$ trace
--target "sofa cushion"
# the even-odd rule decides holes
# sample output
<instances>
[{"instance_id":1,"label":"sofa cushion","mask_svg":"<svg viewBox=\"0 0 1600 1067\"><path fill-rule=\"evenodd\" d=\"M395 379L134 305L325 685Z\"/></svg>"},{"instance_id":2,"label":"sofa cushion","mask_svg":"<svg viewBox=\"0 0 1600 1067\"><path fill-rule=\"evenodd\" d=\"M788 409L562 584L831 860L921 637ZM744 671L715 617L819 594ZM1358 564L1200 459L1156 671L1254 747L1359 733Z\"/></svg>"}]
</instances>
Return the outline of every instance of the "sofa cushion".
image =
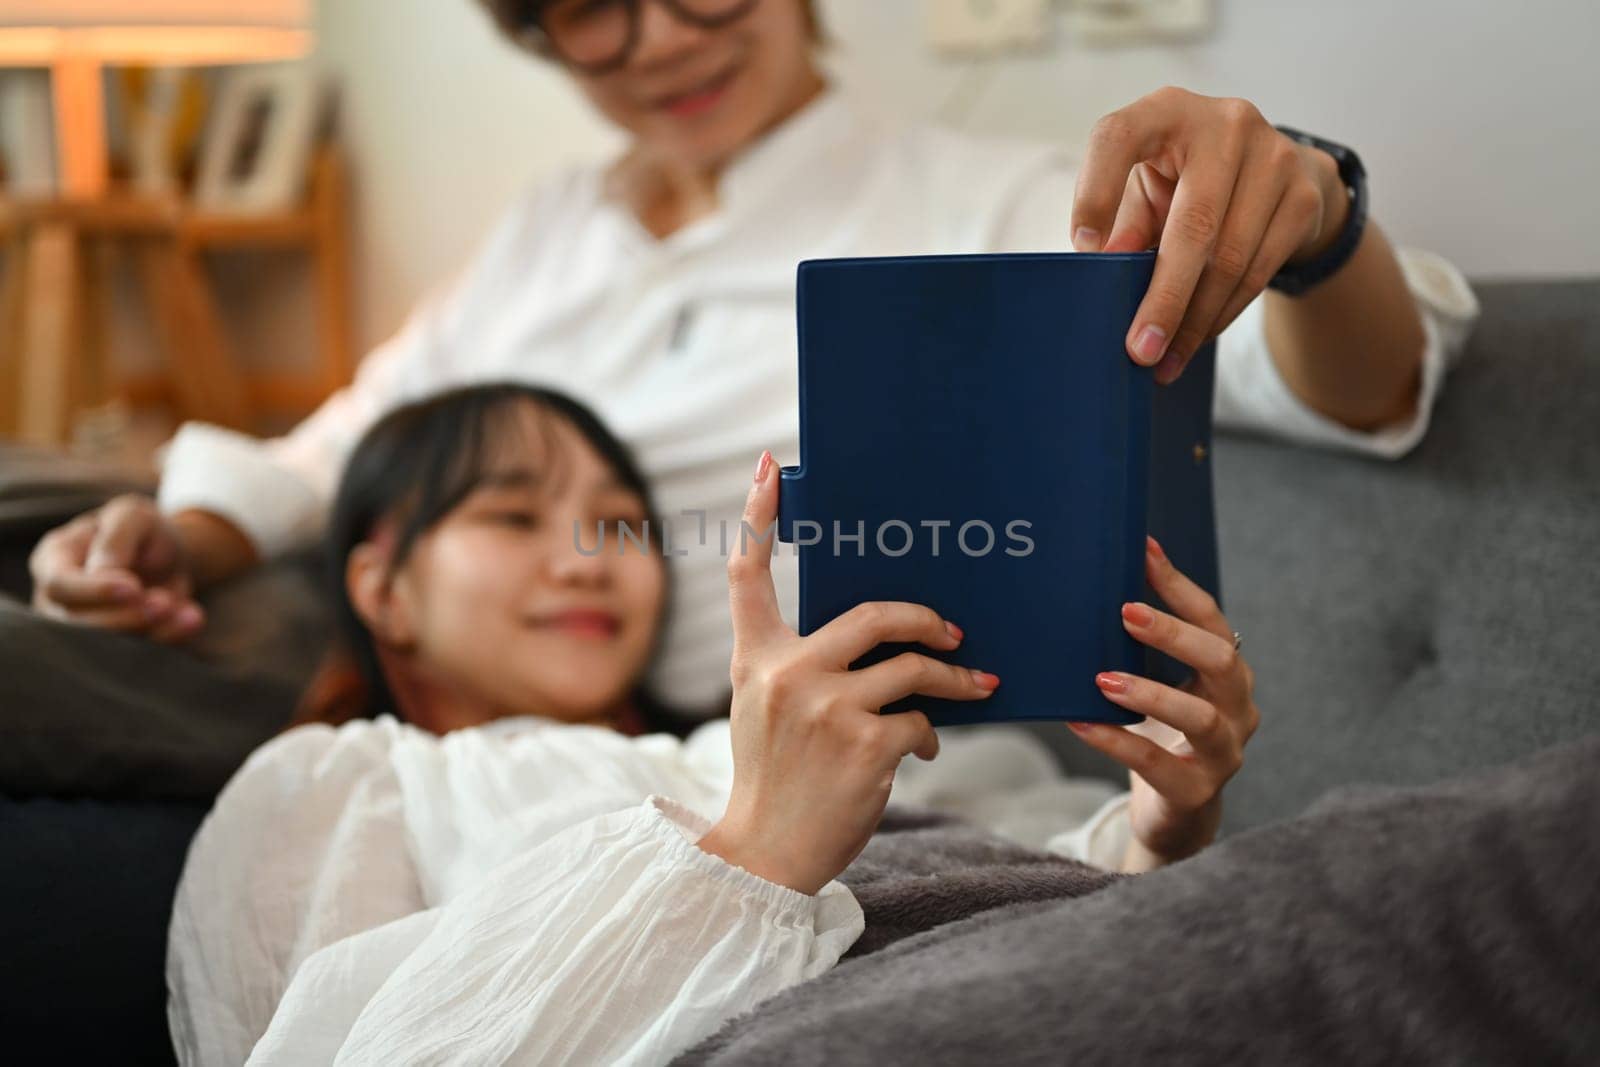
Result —
<instances>
[{"instance_id":1,"label":"sofa cushion","mask_svg":"<svg viewBox=\"0 0 1600 1067\"><path fill-rule=\"evenodd\" d=\"M160 1064L174 1061L165 1015L164 958L172 900L189 842L210 803L21 799L0 796L0 915L0 943L5 945L5 971L0 986L8 1062L20 1063L105 1064Z\"/></svg>"}]
</instances>

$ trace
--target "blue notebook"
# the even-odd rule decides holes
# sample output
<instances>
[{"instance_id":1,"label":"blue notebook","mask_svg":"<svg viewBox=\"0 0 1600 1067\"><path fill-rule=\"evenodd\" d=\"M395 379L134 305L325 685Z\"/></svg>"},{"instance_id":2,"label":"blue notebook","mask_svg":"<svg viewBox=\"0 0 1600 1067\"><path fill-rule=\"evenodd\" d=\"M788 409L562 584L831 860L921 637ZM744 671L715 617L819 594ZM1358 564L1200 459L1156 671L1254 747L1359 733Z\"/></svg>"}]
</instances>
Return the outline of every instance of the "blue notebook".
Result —
<instances>
[{"instance_id":1,"label":"blue notebook","mask_svg":"<svg viewBox=\"0 0 1600 1067\"><path fill-rule=\"evenodd\" d=\"M951 654L911 645L883 644L852 666L866 666L908 649L999 674L1001 687L987 700L969 703L915 696L884 707L884 713L919 708L937 725L1033 719L1132 723L1141 719L1106 700L1092 681L1100 670L1122 670L1177 683L1189 669L1135 641L1123 629L1118 611L1125 600L1159 603L1144 580L1144 536L1148 529L1182 570L1220 599L1210 463L1214 344L1203 347L1177 382L1163 387L1124 354L1124 337L1153 274L1154 253L928 256L805 261L798 268L800 464L781 469L779 538L798 545L800 633L807 634L864 600L905 600L926 604L962 627L966 639Z\"/></svg>"}]
</instances>

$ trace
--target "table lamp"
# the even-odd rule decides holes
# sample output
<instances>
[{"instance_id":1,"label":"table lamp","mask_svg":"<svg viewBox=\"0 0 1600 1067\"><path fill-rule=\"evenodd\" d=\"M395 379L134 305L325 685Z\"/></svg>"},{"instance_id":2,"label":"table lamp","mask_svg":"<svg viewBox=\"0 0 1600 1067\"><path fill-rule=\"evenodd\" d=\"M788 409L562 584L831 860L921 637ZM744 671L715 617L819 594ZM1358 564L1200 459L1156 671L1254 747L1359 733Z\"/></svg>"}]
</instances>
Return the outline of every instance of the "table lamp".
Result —
<instances>
[{"instance_id":1,"label":"table lamp","mask_svg":"<svg viewBox=\"0 0 1600 1067\"><path fill-rule=\"evenodd\" d=\"M309 14L311 0L0 0L0 67L43 67L51 70L61 193L68 198L96 198L104 194L108 183L103 72L106 65L197 66L282 60L302 56L310 50Z\"/></svg>"}]
</instances>

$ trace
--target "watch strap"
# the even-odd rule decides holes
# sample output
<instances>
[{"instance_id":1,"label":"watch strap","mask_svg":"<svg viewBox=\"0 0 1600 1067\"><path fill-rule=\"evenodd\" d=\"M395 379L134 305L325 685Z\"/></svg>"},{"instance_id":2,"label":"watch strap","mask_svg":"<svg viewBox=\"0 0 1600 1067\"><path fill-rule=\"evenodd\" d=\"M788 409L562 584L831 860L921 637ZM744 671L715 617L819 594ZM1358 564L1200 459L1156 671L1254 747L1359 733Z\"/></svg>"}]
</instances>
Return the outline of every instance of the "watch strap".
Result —
<instances>
[{"instance_id":1,"label":"watch strap","mask_svg":"<svg viewBox=\"0 0 1600 1067\"><path fill-rule=\"evenodd\" d=\"M1298 143L1324 151L1336 161L1339 174L1350 200L1349 211L1339 236L1324 252L1312 260L1296 264L1286 264L1268 283L1269 288L1291 295L1299 295L1337 272L1353 255L1363 235L1368 211L1368 197L1364 166L1352 149L1287 126L1275 126L1277 130Z\"/></svg>"}]
</instances>

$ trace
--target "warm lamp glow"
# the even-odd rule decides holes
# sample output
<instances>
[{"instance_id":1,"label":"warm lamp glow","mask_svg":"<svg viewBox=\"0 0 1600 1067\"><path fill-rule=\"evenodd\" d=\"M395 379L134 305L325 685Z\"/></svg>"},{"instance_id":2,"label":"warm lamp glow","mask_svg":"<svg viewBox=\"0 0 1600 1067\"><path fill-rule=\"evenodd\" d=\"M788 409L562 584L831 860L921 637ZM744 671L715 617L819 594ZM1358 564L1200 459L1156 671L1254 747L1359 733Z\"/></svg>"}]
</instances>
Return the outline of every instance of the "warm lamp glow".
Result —
<instances>
[{"instance_id":1,"label":"warm lamp glow","mask_svg":"<svg viewBox=\"0 0 1600 1067\"><path fill-rule=\"evenodd\" d=\"M0 66L53 66L59 58L69 55L92 58L100 63L190 66L281 60L302 56L310 50L311 39L309 31L250 26L185 27L122 26L81 29L0 25Z\"/></svg>"},{"instance_id":2,"label":"warm lamp glow","mask_svg":"<svg viewBox=\"0 0 1600 1067\"><path fill-rule=\"evenodd\" d=\"M102 67L108 64L194 66L282 60L300 57L310 51L309 0L0 0L0 66L44 66L52 70L63 191L72 196L96 196L104 191L107 178Z\"/></svg>"},{"instance_id":3,"label":"warm lamp glow","mask_svg":"<svg viewBox=\"0 0 1600 1067\"><path fill-rule=\"evenodd\" d=\"M228 25L273 28L304 28L309 21L310 0L0 0L0 27L26 26L66 28L109 26L179 27Z\"/></svg>"}]
</instances>

